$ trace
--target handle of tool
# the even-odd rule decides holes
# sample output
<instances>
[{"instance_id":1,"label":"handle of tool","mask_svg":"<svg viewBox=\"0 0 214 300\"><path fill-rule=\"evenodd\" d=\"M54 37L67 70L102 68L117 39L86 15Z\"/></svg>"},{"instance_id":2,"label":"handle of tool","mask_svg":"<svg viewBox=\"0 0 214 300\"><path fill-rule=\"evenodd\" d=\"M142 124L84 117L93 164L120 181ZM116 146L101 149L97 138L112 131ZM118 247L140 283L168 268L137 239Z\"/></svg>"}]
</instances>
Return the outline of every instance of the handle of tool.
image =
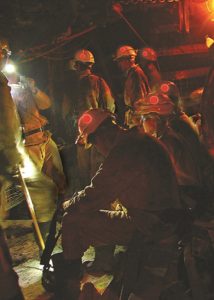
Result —
<instances>
[{"instance_id":1,"label":"handle of tool","mask_svg":"<svg viewBox=\"0 0 214 300\"><path fill-rule=\"evenodd\" d=\"M33 203L27 186L25 181L22 175L21 169L20 165L18 169L19 173L19 177L21 182L22 189L25 196L25 197L29 211L32 218L33 223L40 246L43 251L45 247L44 241L42 237L42 235L39 227L38 222L36 218L36 216Z\"/></svg>"}]
</instances>

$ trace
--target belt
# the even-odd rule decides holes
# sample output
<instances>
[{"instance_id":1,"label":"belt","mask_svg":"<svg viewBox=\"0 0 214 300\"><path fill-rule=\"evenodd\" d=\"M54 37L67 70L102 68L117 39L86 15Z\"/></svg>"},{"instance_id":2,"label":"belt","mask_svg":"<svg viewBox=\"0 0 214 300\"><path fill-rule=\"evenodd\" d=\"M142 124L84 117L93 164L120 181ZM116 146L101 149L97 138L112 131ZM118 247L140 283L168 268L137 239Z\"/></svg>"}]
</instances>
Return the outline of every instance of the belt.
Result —
<instances>
[{"instance_id":1,"label":"belt","mask_svg":"<svg viewBox=\"0 0 214 300\"><path fill-rule=\"evenodd\" d=\"M34 134L40 132L44 132L45 128L43 127L39 127L41 128L37 128L33 130L27 132L23 132L23 136L26 137Z\"/></svg>"}]
</instances>

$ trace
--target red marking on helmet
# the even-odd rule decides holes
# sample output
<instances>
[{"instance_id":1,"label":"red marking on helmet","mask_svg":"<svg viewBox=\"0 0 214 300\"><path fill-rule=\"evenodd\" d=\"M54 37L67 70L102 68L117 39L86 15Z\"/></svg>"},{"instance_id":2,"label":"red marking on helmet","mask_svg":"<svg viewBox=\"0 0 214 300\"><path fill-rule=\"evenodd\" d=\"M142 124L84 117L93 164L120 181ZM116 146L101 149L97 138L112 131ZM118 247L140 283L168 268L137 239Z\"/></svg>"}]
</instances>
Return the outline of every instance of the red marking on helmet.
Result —
<instances>
[{"instance_id":1,"label":"red marking on helmet","mask_svg":"<svg viewBox=\"0 0 214 300\"><path fill-rule=\"evenodd\" d=\"M87 114L85 114L81 117L81 121L85 124L90 124L92 122L92 118L91 115Z\"/></svg>"},{"instance_id":2,"label":"red marking on helmet","mask_svg":"<svg viewBox=\"0 0 214 300\"><path fill-rule=\"evenodd\" d=\"M148 55L148 51L146 50L145 49L142 53L143 57L147 57Z\"/></svg>"},{"instance_id":3,"label":"red marking on helmet","mask_svg":"<svg viewBox=\"0 0 214 300\"><path fill-rule=\"evenodd\" d=\"M150 97L149 100L152 105L154 105L158 103L159 101L159 100L158 96L154 95Z\"/></svg>"},{"instance_id":4,"label":"red marking on helmet","mask_svg":"<svg viewBox=\"0 0 214 300\"><path fill-rule=\"evenodd\" d=\"M84 59L85 55L86 54L82 53L80 54L80 58Z\"/></svg>"},{"instance_id":5,"label":"red marking on helmet","mask_svg":"<svg viewBox=\"0 0 214 300\"><path fill-rule=\"evenodd\" d=\"M168 92L170 88L168 84L167 83L163 83L165 84L162 84L160 88L162 92L167 93Z\"/></svg>"}]
</instances>

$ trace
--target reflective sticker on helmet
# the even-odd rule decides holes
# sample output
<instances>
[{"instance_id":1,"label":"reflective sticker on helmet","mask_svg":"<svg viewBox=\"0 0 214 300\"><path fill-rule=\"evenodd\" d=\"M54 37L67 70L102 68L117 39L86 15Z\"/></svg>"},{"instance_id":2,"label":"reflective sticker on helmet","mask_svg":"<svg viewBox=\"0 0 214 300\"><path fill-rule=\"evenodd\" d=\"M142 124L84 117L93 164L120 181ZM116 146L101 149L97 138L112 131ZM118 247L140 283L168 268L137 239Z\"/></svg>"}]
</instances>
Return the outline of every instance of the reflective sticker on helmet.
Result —
<instances>
[{"instance_id":1,"label":"reflective sticker on helmet","mask_svg":"<svg viewBox=\"0 0 214 300\"><path fill-rule=\"evenodd\" d=\"M79 54L79 58L83 60L85 59L85 52L84 54L83 52Z\"/></svg>"},{"instance_id":2,"label":"reflective sticker on helmet","mask_svg":"<svg viewBox=\"0 0 214 300\"><path fill-rule=\"evenodd\" d=\"M169 92L170 87L169 86L167 83L162 83L164 84L161 84L160 88L163 93L165 93Z\"/></svg>"},{"instance_id":3,"label":"reflective sticker on helmet","mask_svg":"<svg viewBox=\"0 0 214 300\"><path fill-rule=\"evenodd\" d=\"M143 57L147 57L148 55L148 51L146 50L145 49L142 53Z\"/></svg>"},{"instance_id":4,"label":"reflective sticker on helmet","mask_svg":"<svg viewBox=\"0 0 214 300\"><path fill-rule=\"evenodd\" d=\"M90 124L92 121L92 116L88 114L86 114L82 115L82 117L80 118L80 122L83 122L85 124Z\"/></svg>"},{"instance_id":5,"label":"reflective sticker on helmet","mask_svg":"<svg viewBox=\"0 0 214 300\"><path fill-rule=\"evenodd\" d=\"M149 98L149 102L153 105L156 105L159 101L159 100L158 96L154 95Z\"/></svg>"}]
</instances>

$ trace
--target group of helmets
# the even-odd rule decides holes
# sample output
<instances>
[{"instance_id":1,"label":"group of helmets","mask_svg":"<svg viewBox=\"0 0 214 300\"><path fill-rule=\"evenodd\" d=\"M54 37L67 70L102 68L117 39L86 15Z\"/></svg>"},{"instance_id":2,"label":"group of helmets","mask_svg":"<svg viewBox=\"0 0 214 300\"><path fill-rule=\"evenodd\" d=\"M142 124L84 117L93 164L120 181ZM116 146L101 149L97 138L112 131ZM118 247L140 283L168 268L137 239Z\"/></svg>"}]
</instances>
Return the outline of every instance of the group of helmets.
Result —
<instances>
[{"instance_id":1,"label":"group of helmets","mask_svg":"<svg viewBox=\"0 0 214 300\"><path fill-rule=\"evenodd\" d=\"M92 65L95 61L93 54L88 50L84 49L80 49L82 50L78 50L74 55L74 61L78 61L84 63L92 63ZM133 48L131 46L127 46L126 45L119 47L116 52L116 54L114 60L118 60L122 58L123 57L136 57L137 55L137 51Z\"/></svg>"},{"instance_id":2,"label":"group of helmets","mask_svg":"<svg viewBox=\"0 0 214 300\"><path fill-rule=\"evenodd\" d=\"M148 94L144 99L140 99L136 104L135 106L135 110L143 115L153 113L155 113L162 116L169 116L179 110L179 104L180 96L179 91L177 87L174 82L168 81L163 81L159 86L159 88L153 92Z\"/></svg>"},{"instance_id":3,"label":"group of helmets","mask_svg":"<svg viewBox=\"0 0 214 300\"><path fill-rule=\"evenodd\" d=\"M114 59L115 61L120 60L120 59L129 57L130 58L136 58L136 57L138 54L143 58L146 60L152 61L156 61L157 59L157 55L155 51L151 48L147 47L140 49L139 51L128 45L122 45L124 46L120 46L116 51L116 53ZM74 61L78 61L84 63L89 63L94 64L95 62L94 55L89 50L85 49L79 49L74 55Z\"/></svg>"},{"instance_id":4,"label":"group of helmets","mask_svg":"<svg viewBox=\"0 0 214 300\"><path fill-rule=\"evenodd\" d=\"M82 50L78 50L74 55L74 61L78 61L84 63L91 63L93 64L95 62L93 54L88 50L84 49L80 49ZM136 57L137 55L137 51L133 48L131 46L127 46L126 45L119 47L116 52L116 54L114 60L118 60L122 58L123 57Z\"/></svg>"},{"instance_id":5,"label":"group of helmets","mask_svg":"<svg viewBox=\"0 0 214 300\"><path fill-rule=\"evenodd\" d=\"M169 81L163 81L155 91L155 92L150 93L143 99L139 100L134 108L136 112L143 116L151 114L155 114L163 117L167 117L175 112L180 98L178 88L173 82ZM113 116L109 111L98 110L90 110L82 115L79 120L78 124L79 130L79 136L76 142L85 144L88 136L89 135L96 131L96 130L104 120L110 117L113 118ZM150 48L144 48L138 51L132 47L127 45L125 45L118 48L115 55L114 60L119 60L123 58L136 58L137 55L140 55L143 59L155 62L157 58L156 52ZM90 51L86 50L79 50L75 55L74 59L83 63L94 63L94 56Z\"/></svg>"},{"instance_id":6,"label":"group of helmets","mask_svg":"<svg viewBox=\"0 0 214 300\"><path fill-rule=\"evenodd\" d=\"M154 49L147 47L137 50L132 47L128 45L122 45L124 46L120 46L116 51L116 53L114 59L115 61L119 60L123 58L136 58L138 54L140 60L142 60L143 59L147 61L151 61L153 62L157 61L157 54L154 50Z\"/></svg>"},{"instance_id":7,"label":"group of helmets","mask_svg":"<svg viewBox=\"0 0 214 300\"><path fill-rule=\"evenodd\" d=\"M175 84L171 82L163 82L155 93L151 93L146 97L137 102L135 110L143 115L147 114L154 113L164 116L170 115L174 110L175 106L177 105L177 101L179 97L179 93L177 88ZM94 132L105 119L110 117L113 118L113 114L107 111L96 110L92 110L84 114L83 114L79 120L79 133L80 131L79 140L84 136L88 136L90 133ZM115 55L114 60L119 60L123 58L133 58L135 59L137 55L140 55L141 57L150 61L157 61L157 56L154 50L150 48L144 48L138 51L132 47L128 45L123 45L118 48ZM93 54L89 50L85 49L81 49L76 52L74 56L74 62L80 62L86 64L93 65L95 61ZM10 51L8 43L5 39L0 39L0 62L6 59L10 55Z\"/></svg>"}]
</instances>

